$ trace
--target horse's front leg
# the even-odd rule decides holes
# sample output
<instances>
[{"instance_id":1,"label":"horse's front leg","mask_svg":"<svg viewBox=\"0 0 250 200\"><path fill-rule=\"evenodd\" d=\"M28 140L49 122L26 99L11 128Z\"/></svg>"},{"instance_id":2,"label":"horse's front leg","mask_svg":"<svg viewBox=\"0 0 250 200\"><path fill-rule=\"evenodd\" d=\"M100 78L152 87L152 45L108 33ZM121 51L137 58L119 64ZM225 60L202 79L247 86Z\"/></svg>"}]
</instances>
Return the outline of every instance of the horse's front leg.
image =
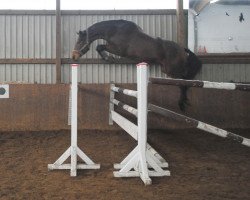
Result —
<instances>
[{"instance_id":1,"label":"horse's front leg","mask_svg":"<svg viewBox=\"0 0 250 200\"><path fill-rule=\"evenodd\" d=\"M114 62L115 60L116 59L112 56L109 56L107 53L107 51L109 51L108 45L97 45L96 49L99 54L102 58L103 59L110 62Z\"/></svg>"}]
</instances>

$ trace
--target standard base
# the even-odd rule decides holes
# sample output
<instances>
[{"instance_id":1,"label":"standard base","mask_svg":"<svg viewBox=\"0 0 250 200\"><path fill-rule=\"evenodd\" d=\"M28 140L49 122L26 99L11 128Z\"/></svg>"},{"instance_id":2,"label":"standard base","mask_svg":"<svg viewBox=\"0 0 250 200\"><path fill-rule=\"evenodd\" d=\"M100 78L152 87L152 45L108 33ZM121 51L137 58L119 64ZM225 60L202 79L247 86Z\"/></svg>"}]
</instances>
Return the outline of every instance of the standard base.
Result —
<instances>
[{"instance_id":1,"label":"standard base","mask_svg":"<svg viewBox=\"0 0 250 200\"><path fill-rule=\"evenodd\" d=\"M71 146L63 153L56 162L52 164L48 164L48 170L63 169L69 169L71 170L70 173L71 176L76 176L77 174L77 169L100 169L100 164L96 164L78 147L73 147ZM86 163L84 164L77 164L77 156L78 156ZM71 163L69 164L63 164L70 156L71 158Z\"/></svg>"},{"instance_id":2,"label":"standard base","mask_svg":"<svg viewBox=\"0 0 250 200\"><path fill-rule=\"evenodd\" d=\"M143 156L139 151L138 145L120 164L114 164L114 168L116 169L120 169L120 171L117 171L113 172L114 176L117 177L140 177L144 183L146 185L150 185L152 182L150 178L151 175L151 177L158 176L156 177L165 176L170 176L170 171L168 170L163 170L163 168L168 167L168 163L164 162L162 163L159 159L159 157L155 156L150 149L147 148L146 152L146 156Z\"/></svg>"}]
</instances>

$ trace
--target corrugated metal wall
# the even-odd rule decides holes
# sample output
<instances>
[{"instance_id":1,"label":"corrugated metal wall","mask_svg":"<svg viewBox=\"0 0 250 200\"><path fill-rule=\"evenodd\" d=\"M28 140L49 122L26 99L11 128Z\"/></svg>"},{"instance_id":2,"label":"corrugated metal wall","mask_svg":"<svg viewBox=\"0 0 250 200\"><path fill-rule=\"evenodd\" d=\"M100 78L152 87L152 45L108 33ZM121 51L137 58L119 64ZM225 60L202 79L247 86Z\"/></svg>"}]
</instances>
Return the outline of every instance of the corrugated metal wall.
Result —
<instances>
[{"instance_id":1,"label":"corrugated metal wall","mask_svg":"<svg viewBox=\"0 0 250 200\"><path fill-rule=\"evenodd\" d=\"M230 81L239 82L245 82L250 83L250 64L203 64L203 66L201 72L197 75L196 79L204 80L208 81L223 82L232 82Z\"/></svg>"},{"instance_id":2,"label":"corrugated metal wall","mask_svg":"<svg viewBox=\"0 0 250 200\"><path fill-rule=\"evenodd\" d=\"M43 15L27 14L29 15L21 14L0 14L0 58L55 58L55 15ZM0 67L0 81L16 82L43 83L55 83L55 65L43 65L45 64L37 65L29 64L25 65L3 64Z\"/></svg>"},{"instance_id":3,"label":"corrugated metal wall","mask_svg":"<svg viewBox=\"0 0 250 200\"><path fill-rule=\"evenodd\" d=\"M21 12L13 11L10 13L0 11L0 58L55 58L56 47L56 36L55 13L50 11L34 12L25 11ZM62 58L69 58L77 37L76 31L83 30L94 23L105 20L114 19L125 19L133 21L143 28L145 32L154 37L160 37L169 40L176 41L176 14L172 11L167 10L165 11L108 11L110 12L100 11L96 12L86 11L62 12ZM119 83L132 83L136 82L136 68L134 65L104 64L86 64L80 66L79 81L83 83L108 83L112 81ZM0 82L17 82L40 83L56 83L56 72L55 65L51 64L25 64L21 65L13 64L0 64ZM250 82L250 75L249 64L233 64L229 65L225 64L205 64L198 78L205 80L218 81L232 81ZM66 83L70 82L70 69L69 65L62 65L62 81ZM98 40L91 45L91 49L83 58L99 58L95 49L96 43L101 43L104 41ZM164 76L161 72L159 66L150 66L150 76Z\"/></svg>"}]
</instances>

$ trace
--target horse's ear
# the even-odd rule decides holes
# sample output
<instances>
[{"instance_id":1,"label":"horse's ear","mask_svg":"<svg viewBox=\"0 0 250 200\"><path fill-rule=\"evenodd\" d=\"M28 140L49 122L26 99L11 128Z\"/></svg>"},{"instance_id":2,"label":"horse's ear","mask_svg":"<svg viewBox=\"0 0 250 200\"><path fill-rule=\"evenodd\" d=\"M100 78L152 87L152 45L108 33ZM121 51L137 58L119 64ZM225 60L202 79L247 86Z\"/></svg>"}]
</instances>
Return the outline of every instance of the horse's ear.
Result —
<instances>
[{"instance_id":1,"label":"horse's ear","mask_svg":"<svg viewBox=\"0 0 250 200\"><path fill-rule=\"evenodd\" d=\"M77 32L77 35L82 35L83 33L83 31L79 30L79 32Z\"/></svg>"}]
</instances>

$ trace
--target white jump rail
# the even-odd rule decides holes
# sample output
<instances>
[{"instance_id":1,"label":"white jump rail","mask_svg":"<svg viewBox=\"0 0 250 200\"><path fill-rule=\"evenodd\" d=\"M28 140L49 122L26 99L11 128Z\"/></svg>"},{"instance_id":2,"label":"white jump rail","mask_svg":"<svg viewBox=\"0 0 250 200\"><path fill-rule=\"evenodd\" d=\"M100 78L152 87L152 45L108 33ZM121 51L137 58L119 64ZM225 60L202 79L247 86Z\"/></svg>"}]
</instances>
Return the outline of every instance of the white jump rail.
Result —
<instances>
[{"instance_id":1,"label":"white jump rail","mask_svg":"<svg viewBox=\"0 0 250 200\"><path fill-rule=\"evenodd\" d=\"M122 102L117 100L118 99L113 99L109 101L112 101L110 102L122 108L128 112L136 116L137 118L138 116L138 110L134 108L133 107L123 103Z\"/></svg>"},{"instance_id":2,"label":"white jump rail","mask_svg":"<svg viewBox=\"0 0 250 200\"><path fill-rule=\"evenodd\" d=\"M111 89L112 91L125 94L125 95L132 96L137 98L137 94L138 92L133 90L125 89L117 87L116 88L113 84L111 87Z\"/></svg>"},{"instance_id":3,"label":"white jump rail","mask_svg":"<svg viewBox=\"0 0 250 200\"><path fill-rule=\"evenodd\" d=\"M111 83L110 98L110 126L115 122L123 129L128 133L136 140L139 141L137 145L120 164L114 164L114 168L120 170L114 172L114 177L140 177L146 186L152 184L151 176L170 176L170 171L162 169L168 167L168 163L147 143L147 95L148 73L148 67L146 63L141 63L137 65L137 91L129 90L116 87ZM130 96L137 97L137 102L138 108L136 109L121 102L113 98L115 92L119 92ZM131 122L127 119L114 111L114 104L128 111L133 115L137 116L137 125ZM134 112L135 110L138 112Z\"/></svg>"},{"instance_id":4,"label":"white jump rail","mask_svg":"<svg viewBox=\"0 0 250 200\"><path fill-rule=\"evenodd\" d=\"M71 98L69 103L71 104L69 111L71 111L69 114L69 121L71 121L71 145L56 161L52 164L48 164L48 168L49 170L62 169L70 169L70 175L72 176L76 176L77 174L77 169L98 169L100 168L100 164L96 164L80 149L77 145L77 99L78 93L77 78L77 70L79 66L78 64L72 64L71 66L72 72L71 77L72 75L72 81L70 93ZM84 163L78 164L77 161L77 156L79 156ZM68 164L63 164L70 156L72 161Z\"/></svg>"}]
</instances>

